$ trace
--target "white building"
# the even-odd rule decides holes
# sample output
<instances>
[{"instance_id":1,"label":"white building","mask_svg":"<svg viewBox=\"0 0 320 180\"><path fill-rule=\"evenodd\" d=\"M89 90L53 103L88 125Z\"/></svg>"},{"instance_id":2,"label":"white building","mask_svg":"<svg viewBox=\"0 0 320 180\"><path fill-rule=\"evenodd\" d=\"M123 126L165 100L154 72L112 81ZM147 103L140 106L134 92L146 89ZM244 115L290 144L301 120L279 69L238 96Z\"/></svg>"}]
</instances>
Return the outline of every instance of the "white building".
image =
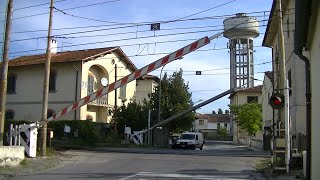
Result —
<instances>
[{"instance_id":1,"label":"white building","mask_svg":"<svg viewBox=\"0 0 320 180\"><path fill-rule=\"evenodd\" d=\"M227 129L228 134L230 134L230 115L226 114L196 114L196 119L193 123L193 131L199 132L203 132L205 134L206 138L210 138L209 139L217 135L218 127L225 128Z\"/></svg>"},{"instance_id":2,"label":"white building","mask_svg":"<svg viewBox=\"0 0 320 180\"><path fill-rule=\"evenodd\" d=\"M81 50L61 52L53 51L51 61L48 108L48 117L65 107L110 83L114 82L137 70L135 66L119 47L104 48ZM43 84L46 55L35 55L18 57L9 61L8 81L7 96L6 117L11 119L22 120L37 121L41 119L42 109ZM100 98L95 100L73 112L59 119L78 120L91 120L95 122L109 122L111 117L108 113L108 109L115 107L115 101L118 107L123 103L127 104L136 94L136 82L135 80L117 89L117 95L114 91ZM152 92L145 92L147 94Z\"/></svg>"},{"instance_id":3,"label":"white building","mask_svg":"<svg viewBox=\"0 0 320 180\"><path fill-rule=\"evenodd\" d=\"M285 64L286 74L289 84L290 89L289 92L289 105L291 128L292 140L294 148L299 148L305 149L302 144L298 141L298 136L305 135L306 133L306 103L305 92L306 90L305 77L306 79L304 63L294 52L295 14L295 0L282 0L283 15L283 32L285 48ZM275 87L277 87L277 79L279 70L278 63L279 62L278 55L278 36L279 38L278 29L278 22L277 17L278 17L275 5L275 1L274 1L266 31L263 42L263 46L270 47L272 48L273 74ZM275 110L275 114L277 114L277 110Z\"/></svg>"},{"instance_id":4,"label":"white building","mask_svg":"<svg viewBox=\"0 0 320 180\"><path fill-rule=\"evenodd\" d=\"M319 122L320 113L319 109L320 105L320 80L319 82L320 72L319 70L320 66L320 44L319 46L320 38L320 1L316 0L306 0L302 1L297 1L294 7L296 12L295 35L295 53L305 60L310 62L311 88L311 109L309 112L308 108L306 113L311 112L310 130L311 140L310 145L311 151L310 155L311 165L311 177L310 179L314 180L319 179L320 175L319 166L320 168L320 145L319 141L320 133L320 120Z\"/></svg>"}]
</instances>

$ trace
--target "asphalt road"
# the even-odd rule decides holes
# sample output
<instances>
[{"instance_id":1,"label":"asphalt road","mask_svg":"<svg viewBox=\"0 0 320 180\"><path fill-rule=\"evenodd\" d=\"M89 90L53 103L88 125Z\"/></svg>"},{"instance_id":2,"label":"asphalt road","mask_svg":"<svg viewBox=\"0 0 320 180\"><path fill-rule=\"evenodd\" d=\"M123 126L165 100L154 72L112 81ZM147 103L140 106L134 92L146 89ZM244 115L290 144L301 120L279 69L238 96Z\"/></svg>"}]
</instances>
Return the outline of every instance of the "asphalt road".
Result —
<instances>
[{"instance_id":1,"label":"asphalt road","mask_svg":"<svg viewBox=\"0 0 320 180\"><path fill-rule=\"evenodd\" d=\"M82 179L106 179L127 180L184 179L254 179L254 172L255 162L267 156L266 153L251 150L245 147L233 145L229 142L207 141L203 150L183 150L153 149L103 148L87 150L68 150L63 153L69 157L68 162L58 168L32 175L21 175L7 178L13 180L47 180Z\"/></svg>"}]
</instances>

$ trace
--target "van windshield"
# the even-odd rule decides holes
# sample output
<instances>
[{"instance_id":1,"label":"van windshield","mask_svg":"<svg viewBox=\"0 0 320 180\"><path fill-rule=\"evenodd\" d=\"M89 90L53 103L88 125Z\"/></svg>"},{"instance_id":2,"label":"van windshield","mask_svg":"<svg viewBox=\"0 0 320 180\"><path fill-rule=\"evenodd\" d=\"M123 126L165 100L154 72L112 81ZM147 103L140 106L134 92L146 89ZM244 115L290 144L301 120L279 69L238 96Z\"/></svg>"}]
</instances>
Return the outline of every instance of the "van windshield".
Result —
<instances>
[{"instance_id":1,"label":"van windshield","mask_svg":"<svg viewBox=\"0 0 320 180\"><path fill-rule=\"evenodd\" d=\"M195 139L195 135L193 134L182 134L180 138L181 139L186 139L191 140Z\"/></svg>"}]
</instances>

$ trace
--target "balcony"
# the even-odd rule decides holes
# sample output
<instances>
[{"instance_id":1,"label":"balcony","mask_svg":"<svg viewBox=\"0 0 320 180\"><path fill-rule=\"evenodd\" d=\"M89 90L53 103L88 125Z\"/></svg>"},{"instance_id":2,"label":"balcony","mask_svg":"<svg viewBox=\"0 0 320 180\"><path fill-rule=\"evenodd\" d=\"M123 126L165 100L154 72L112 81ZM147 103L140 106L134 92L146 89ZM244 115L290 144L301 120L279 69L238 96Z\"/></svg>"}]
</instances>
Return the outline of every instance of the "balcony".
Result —
<instances>
[{"instance_id":1,"label":"balcony","mask_svg":"<svg viewBox=\"0 0 320 180\"><path fill-rule=\"evenodd\" d=\"M111 107L111 105L108 105L108 100L107 95L105 95L87 104L89 105L98 106L107 107Z\"/></svg>"}]
</instances>

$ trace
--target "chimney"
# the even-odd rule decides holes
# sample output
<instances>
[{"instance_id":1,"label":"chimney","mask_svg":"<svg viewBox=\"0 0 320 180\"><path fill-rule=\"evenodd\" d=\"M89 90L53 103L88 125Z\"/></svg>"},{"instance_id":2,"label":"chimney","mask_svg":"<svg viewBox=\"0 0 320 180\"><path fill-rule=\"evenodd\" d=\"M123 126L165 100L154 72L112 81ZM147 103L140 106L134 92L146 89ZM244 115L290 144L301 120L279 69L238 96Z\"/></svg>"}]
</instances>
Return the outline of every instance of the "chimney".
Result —
<instances>
[{"instance_id":1,"label":"chimney","mask_svg":"<svg viewBox=\"0 0 320 180\"><path fill-rule=\"evenodd\" d=\"M57 41L53 39L51 39L51 46L50 44L51 50L51 54L56 54L57 52Z\"/></svg>"}]
</instances>

